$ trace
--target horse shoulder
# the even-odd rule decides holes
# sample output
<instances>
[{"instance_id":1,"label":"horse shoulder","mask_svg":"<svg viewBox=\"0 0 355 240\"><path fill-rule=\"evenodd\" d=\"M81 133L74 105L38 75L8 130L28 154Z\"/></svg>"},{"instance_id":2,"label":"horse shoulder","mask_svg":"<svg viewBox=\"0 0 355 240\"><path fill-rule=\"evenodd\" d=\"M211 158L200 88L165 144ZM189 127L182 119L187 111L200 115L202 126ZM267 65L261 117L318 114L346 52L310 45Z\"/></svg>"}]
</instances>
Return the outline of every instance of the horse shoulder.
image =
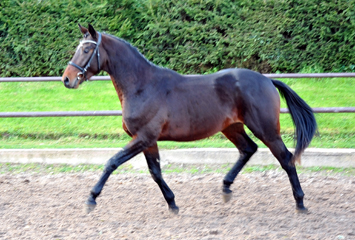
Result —
<instances>
[{"instance_id":1,"label":"horse shoulder","mask_svg":"<svg viewBox=\"0 0 355 240\"><path fill-rule=\"evenodd\" d=\"M151 130L155 132L159 129L159 125L164 124L167 115L166 106L166 101L164 96L165 90L160 88L155 90L152 86L139 89L133 94L130 95L125 98L123 112L123 120L125 124L128 131L134 135L138 132L143 129L148 132Z\"/></svg>"}]
</instances>

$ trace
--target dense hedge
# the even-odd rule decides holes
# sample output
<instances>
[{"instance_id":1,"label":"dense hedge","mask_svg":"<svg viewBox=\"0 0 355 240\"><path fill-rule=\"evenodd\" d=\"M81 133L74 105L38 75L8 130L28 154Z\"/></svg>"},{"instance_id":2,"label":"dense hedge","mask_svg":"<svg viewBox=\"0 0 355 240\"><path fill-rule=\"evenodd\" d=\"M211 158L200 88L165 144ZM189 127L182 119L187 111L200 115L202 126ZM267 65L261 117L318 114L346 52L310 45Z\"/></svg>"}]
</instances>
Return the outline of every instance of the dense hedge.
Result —
<instances>
[{"instance_id":1,"label":"dense hedge","mask_svg":"<svg viewBox=\"0 0 355 240\"><path fill-rule=\"evenodd\" d=\"M324 71L355 71L355 0L322 1L318 0L203 0L74 0L0 0L0 76L52 76L61 75L64 68L74 52L80 38L76 23L92 23L97 30L104 31L126 39L134 45L149 59L159 65L174 69L182 73L198 73L230 67L245 67L264 72L298 72L306 67Z\"/></svg>"}]
</instances>

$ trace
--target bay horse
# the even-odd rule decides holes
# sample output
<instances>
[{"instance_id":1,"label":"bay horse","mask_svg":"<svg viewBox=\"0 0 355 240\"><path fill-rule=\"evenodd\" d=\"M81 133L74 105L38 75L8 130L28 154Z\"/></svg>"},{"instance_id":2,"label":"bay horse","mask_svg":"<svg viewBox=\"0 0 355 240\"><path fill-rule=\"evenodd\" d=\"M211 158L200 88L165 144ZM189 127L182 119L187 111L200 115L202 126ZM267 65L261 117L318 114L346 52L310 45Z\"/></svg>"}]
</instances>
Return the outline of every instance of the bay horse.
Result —
<instances>
[{"instance_id":1,"label":"bay horse","mask_svg":"<svg viewBox=\"0 0 355 240\"><path fill-rule=\"evenodd\" d=\"M208 75L181 75L172 70L157 66L148 60L134 47L124 40L114 36L96 31L91 24L86 28L79 24L80 31L84 35L72 59L63 73L62 80L66 88L77 88L84 81L97 74L102 70L109 74L116 90L122 107L123 130L133 138L122 150L109 159L99 180L92 189L86 202L86 208L88 213L96 207L96 201L111 173L119 166L141 152L144 153L151 176L158 185L168 205L170 211L177 214L179 210L175 202L174 194L162 177L157 141L165 140L180 141L191 141L206 138L218 132L222 132L237 148L240 153L239 159L225 177L223 181L222 192L225 202L230 200L232 192L230 187L239 172L257 150L257 145L249 138L244 129L244 125L270 149L288 175L298 212L307 212L303 202L304 194L297 175L295 164L311 141L317 128L316 120L311 108L289 87L280 81L270 79L257 72L245 69L227 69ZM281 139L279 118L280 110L280 97L278 91L286 101L295 126L295 134L297 140L294 155L288 150Z\"/></svg>"}]
</instances>

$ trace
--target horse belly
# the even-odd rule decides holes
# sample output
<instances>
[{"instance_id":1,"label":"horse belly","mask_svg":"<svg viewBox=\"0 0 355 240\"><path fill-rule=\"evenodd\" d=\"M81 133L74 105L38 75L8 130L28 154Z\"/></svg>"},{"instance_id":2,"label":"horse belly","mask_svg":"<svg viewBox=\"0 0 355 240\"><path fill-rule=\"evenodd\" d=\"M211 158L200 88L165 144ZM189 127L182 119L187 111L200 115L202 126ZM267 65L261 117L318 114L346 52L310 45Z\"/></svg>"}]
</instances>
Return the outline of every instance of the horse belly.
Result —
<instances>
[{"instance_id":1,"label":"horse belly","mask_svg":"<svg viewBox=\"0 0 355 240\"><path fill-rule=\"evenodd\" d=\"M235 92L235 80L233 76L229 75L224 78L222 74L219 78L210 77L193 77L181 82L174 88L172 88L166 100L168 113L167 120L161 135L161 140L188 141L202 139L210 136L224 129L226 123L234 122L238 119L235 102L236 97Z\"/></svg>"},{"instance_id":2,"label":"horse belly","mask_svg":"<svg viewBox=\"0 0 355 240\"><path fill-rule=\"evenodd\" d=\"M172 114L167 122L164 127L161 135L159 140L184 141L192 141L206 138L215 134L220 131L224 129L226 124L229 124L236 121L236 114L233 113L227 114L223 112L219 108L215 108L211 107L207 110L203 111L197 110L193 112L189 111L179 111ZM180 113L180 115L176 114Z\"/></svg>"}]
</instances>

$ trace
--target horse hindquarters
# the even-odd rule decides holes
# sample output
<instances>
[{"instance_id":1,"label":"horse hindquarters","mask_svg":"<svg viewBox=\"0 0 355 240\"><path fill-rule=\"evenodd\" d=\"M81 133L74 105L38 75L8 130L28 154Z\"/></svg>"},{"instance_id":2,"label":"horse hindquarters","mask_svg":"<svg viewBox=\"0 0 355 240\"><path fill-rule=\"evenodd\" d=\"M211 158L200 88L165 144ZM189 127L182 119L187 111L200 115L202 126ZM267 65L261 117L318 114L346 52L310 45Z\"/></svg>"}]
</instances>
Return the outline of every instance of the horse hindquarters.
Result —
<instances>
[{"instance_id":1,"label":"horse hindquarters","mask_svg":"<svg viewBox=\"0 0 355 240\"><path fill-rule=\"evenodd\" d=\"M286 172L289 178L296 204L296 209L301 212L306 210L303 203L304 194L301 187L293 160L293 155L288 150L282 140L280 133L279 112L280 108L279 97L275 88L271 85L264 85L265 90L258 95L253 95L253 99L249 99L249 101L253 101L252 108L245 109L244 114L244 123L253 133L259 139L267 146L280 163L282 167Z\"/></svg>"}]
</instances>

